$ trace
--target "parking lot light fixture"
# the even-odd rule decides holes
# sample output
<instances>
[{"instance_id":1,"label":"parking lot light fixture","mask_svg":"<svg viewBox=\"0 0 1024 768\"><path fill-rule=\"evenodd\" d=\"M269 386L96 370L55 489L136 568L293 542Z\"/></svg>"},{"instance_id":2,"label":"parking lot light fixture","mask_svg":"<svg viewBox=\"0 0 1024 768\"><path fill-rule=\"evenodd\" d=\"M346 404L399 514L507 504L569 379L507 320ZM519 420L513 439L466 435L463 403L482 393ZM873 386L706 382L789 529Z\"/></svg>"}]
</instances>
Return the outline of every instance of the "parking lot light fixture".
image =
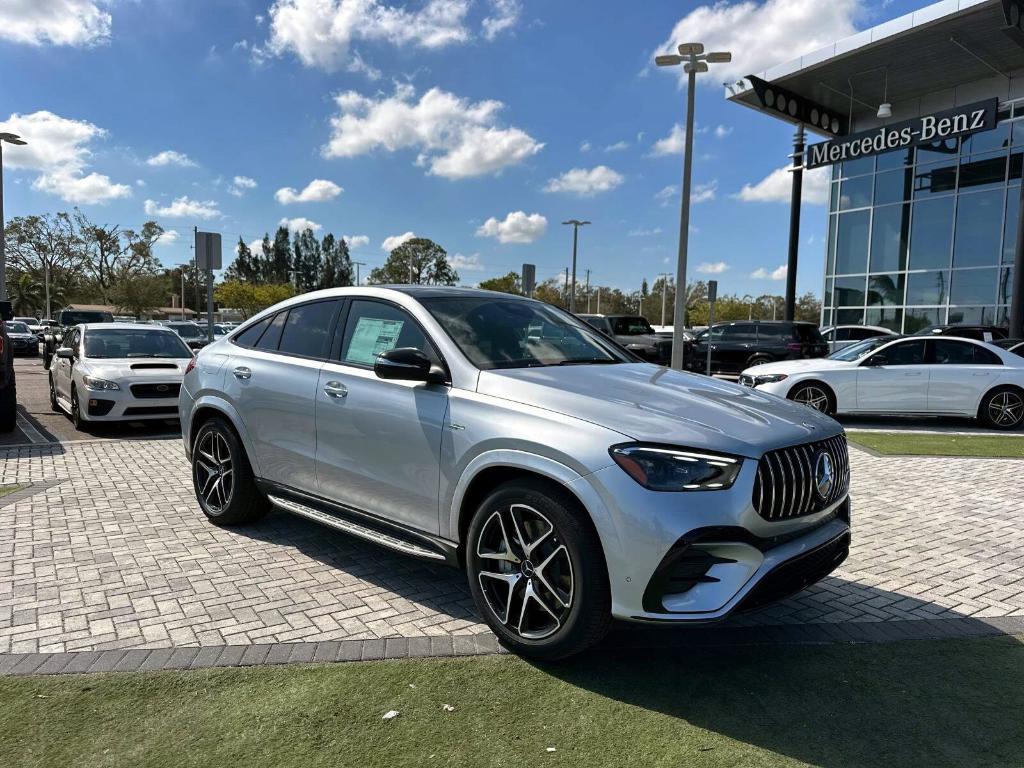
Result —
<instances>
[{"instance_id":1,"label":"parking lot light fixture","mask_svg":"<svg viewBox=\"0 0 1024 768\"><path fill-rule=\"evenodd\" d=\"M574 219L561 222L564 225L569 225L573 226L573 245L571 275L571 283L569 293L569 311L574 314L576 310L576 282L577 260L578 232L580 226L590 225L590 221Z\"/></svg>"},{"instance_id":2,"label":"parking lot light fixture","mask_svg":"<svg viewBox=\"0 0 1024 768\"><path fill-rule=\"evenodd\" d=\"M8 299L6 281L6 268L5 235L3 205L3 180L2 147L4 142L17 146L24 146L28 143L16 134L5 132L0 134L0 302Z\"/></svg>"},{"instance_id":3,"label":"parking lot light fixture","mask_svg":"<svg viewBox=\"0 0 1024 768\"><path fill-rule=\"evenodd\" d=\"M697 42L689 42L678 45L678 54L663 54L655 57L655 64L660 67L683 65L687 78L687 102L683 178L681 201L679 240L676 276L676 289L674 305L674 324L671 363L671 367L677 370L683 369L686 282L690 198L691 194L692 156L696 75L709 70L708 63L725 63L731 61L731 53L723 51L704 53L704 44Z\"/></svg>"}]
</instances>

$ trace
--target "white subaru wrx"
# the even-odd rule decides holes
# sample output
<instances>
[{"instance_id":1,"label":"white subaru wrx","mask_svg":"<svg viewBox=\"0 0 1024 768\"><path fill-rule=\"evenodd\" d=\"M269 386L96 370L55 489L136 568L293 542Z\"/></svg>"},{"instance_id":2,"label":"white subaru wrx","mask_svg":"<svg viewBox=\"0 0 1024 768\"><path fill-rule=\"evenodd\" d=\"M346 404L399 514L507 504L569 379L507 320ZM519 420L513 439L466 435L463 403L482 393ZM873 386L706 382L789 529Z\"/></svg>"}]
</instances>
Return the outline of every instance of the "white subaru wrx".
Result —
<instances>
[{"instance_id":1,"label":"white subaru wrx","mask_svg":"<svg viewBox=\"0 0 1024 768\"><path fill-rule=\"evenodd\" d=\"M66 332L63 346L56 352L49 369L50 403L54 411L68 413L77 429L83 429L91 422L128 421L177 418L179 389L187 366L193 357L192 351L173 330L152 325L95 323L78 325Z\"/></svg>"}]
</instances>

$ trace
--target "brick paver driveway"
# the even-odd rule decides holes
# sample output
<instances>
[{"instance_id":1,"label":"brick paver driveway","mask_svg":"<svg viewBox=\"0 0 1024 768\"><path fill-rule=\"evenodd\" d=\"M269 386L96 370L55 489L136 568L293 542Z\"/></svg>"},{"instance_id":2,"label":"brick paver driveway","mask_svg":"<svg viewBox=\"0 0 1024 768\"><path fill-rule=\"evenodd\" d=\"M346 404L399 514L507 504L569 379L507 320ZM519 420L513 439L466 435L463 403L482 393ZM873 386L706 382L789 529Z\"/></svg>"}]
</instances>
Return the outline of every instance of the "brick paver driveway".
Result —
<instances>
[{"instance_id":1,"label":"brick paver driveway","mask_svg":"<svg viewBox=\"0 0 1024 768\"><path fill-rule=\"evenodd\" d=\"M306 641L486 634L486 627L476 619L462 573L396 555L300 519L276 512L253 528L227 530L208 525L195 503L181 445L177 440L83 442L0 451L3 483L27 484L24 489L0 499L0 653L60 653L65 651L238 645ZM876 457L852 450L855 535L852 556L834 576L790 600L733 621L734 625L832 624L941 620L950 618L1024 616L1024 461Z\"/></svg>"}]
</instances>

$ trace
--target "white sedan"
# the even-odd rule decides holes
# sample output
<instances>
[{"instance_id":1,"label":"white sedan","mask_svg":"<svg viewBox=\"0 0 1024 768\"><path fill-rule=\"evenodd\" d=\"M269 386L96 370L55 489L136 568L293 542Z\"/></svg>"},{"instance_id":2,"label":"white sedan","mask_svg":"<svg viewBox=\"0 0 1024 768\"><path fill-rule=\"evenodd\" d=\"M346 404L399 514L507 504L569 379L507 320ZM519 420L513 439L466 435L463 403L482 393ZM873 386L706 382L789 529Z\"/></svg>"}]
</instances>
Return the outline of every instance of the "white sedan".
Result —
<instances>
[{"instance_id":1,"label":"white sedan","mask_svg":"<svg viewBox=\"0 0 1024 768\"><path fill-rule=\"evenodd\" d=\"M77 429L84 429L91 422L128 421L178 418L178 397L182 379L194 355L174 330L146 324L95 323L75 326L66 332L62 347L57 350L49 369L50 403L54 411L68 413Z\"/></svg>"},{"instance_id":2,"label":"white sedan","mask_svg":"<svg viewBox=\"0 0 1024 768\"><path fill-rule=\"evenodd\" d=\"M883 336L866 340L824 358L786 361L761 365L742 371L740 384L803 403L825 413L924 415L953 415L974 417L993 429L1017 429L1024 424L1024 358L990 344L956 337L904 337L895 339Z\"/></svg>"}]
</instances>

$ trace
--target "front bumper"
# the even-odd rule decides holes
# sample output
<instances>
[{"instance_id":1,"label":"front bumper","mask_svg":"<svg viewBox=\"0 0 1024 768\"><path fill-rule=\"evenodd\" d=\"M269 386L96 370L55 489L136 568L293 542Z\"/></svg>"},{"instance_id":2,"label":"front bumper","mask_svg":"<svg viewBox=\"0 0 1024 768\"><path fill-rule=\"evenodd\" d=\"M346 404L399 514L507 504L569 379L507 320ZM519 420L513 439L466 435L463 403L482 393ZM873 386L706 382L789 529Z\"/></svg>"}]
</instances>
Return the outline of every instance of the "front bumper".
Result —
<instances>
[{"instance_id":1,"label":"front bumper","mask_svg":"<svg viewBox=\"0 0 1024 768\"><path fill-rule=\"evenodd\" d=\"M813 515L768 521L755 512L752 499L758 461L746 458L736 483L729 490L681 493L657 493L642 488L616 465L577 479L572 488L592 513L604 549L612 595L612 613L616 618L641 622L694 623L717 621L735 612L783 596L825 576L844 560L850 544L850 500L847 494ZM804 560L821 550L830 554L821 560Z\"/></svg>"},{"instance_id":2,"label":"front bumper","mask_svg":"<svg viewBox=\"0 0 1024 768\"><path fill-rule=\"evenodd\" d=\"M83 388L80 392L79 398L82 419L92 422L103 422L178 419L178 398L137 398L127 391L94 391Z\"/></svg>"}]
</instances>

